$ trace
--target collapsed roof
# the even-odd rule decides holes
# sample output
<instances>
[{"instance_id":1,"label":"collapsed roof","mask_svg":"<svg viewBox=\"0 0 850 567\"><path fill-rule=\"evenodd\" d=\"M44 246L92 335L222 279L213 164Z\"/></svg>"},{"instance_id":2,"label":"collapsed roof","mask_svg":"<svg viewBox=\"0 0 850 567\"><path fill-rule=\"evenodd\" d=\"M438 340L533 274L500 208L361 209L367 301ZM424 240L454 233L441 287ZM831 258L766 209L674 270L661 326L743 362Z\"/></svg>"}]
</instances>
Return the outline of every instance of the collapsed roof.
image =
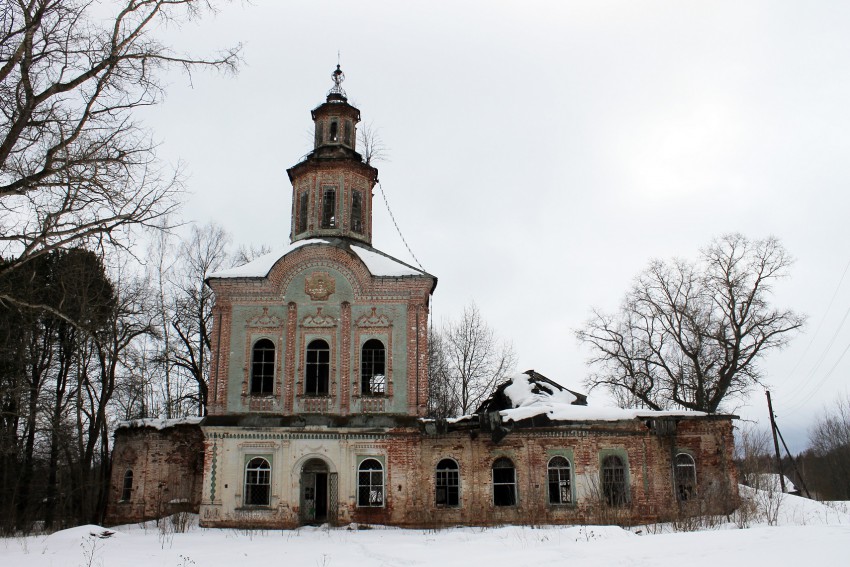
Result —
<instances>
[{"instance_id":1,"label":"collapsed roof","mask_svg":"<svg viewBox=\"0 0 850 567\"><path fill-rule=\"evenodd\" d=\"M497 443L516 428L527 428L561 426L586 427L594 422L608 422L641 420L657 435L675 435L676 423L679 419L698 418L715 418L704 412L692 411L662 411L608 407L588 407L586 395L568 389L533 370L513 375L498 386L492 395L483 402L473 414L445 420L425 420L425 433L444 433L450 430L481 430L490 432L493 441Z\"/></svg>"}]
</instances>

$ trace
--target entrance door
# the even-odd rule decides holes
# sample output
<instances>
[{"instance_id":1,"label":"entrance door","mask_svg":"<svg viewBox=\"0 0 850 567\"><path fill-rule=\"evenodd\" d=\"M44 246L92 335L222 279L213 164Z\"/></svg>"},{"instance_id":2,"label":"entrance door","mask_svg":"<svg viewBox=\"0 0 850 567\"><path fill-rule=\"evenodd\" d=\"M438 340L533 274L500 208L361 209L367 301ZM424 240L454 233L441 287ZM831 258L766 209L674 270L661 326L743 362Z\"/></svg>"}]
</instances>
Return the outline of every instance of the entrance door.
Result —
<instances>
[{"instance_id":1,"label":"entrance door","mask_svg":"<svg viewBox=\"0 0 850 567\"><path fill-rule=\"evenodd\" d=\"M328 501L328 474L325 472L317 472L315 475L315 519L316 523L324 523L327 521Z\"/></svg>"},{"instance_id":2,"label":"entrance door","mask_svg":"<svg viewBox=\"0 0 850 567\"><path fill-rule=\"evenodd\" d=\"M316 524L328 522L329 486L329 477L327 464L320 459L311 459L304 464L301 474L301 503L300 515L303 524Z\"/></svg>"}]
</instances>

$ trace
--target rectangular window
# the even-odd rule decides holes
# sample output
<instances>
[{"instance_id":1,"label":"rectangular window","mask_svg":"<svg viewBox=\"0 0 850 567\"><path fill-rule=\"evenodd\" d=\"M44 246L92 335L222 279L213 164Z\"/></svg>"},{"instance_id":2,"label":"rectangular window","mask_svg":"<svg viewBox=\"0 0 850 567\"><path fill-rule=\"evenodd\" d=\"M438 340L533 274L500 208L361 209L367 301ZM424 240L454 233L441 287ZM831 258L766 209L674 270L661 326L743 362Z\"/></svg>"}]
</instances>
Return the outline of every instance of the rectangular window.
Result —
<instances>
[{"instance_id":1,"label":"rectangular window","mask_svg":"<svg viewBox=\"0 0 850 567\"><path fill-rule=\"evenodd\" d=\"M516 483L515 470L511 461L504 458L497 460L492 469L493 477L493 486L494 504L497 506L512 506L516 505Z\"/></svg>"},{"instance_id":2,"label":"rectangular window","mask_svg":"<svg viewBox=\"0 0 850 567\"><path fill-rule=\"evenodd\" d=\"M315 147L321 146L323 139L322 141L323 133L323 122L320 121L316 122L315 137Z\"/></svg>"},{"instance_id":3,"label":"rectangular window","mask_svg":"<svg viewBox=\"0 0 850 567\"><path fill-rule=\"evenodd\" d=\"M323 192L322 211L322 228L335 228L336 224L336 220L335 216L336 210L336 193L334 188L325 188Z\"/></svg>"},{"instance_id":4,"label":"rectangular window","mask_svg":"<svg viewBox=\"0 0 850 567\"><path fill-rule=\"evenodd\" d=\"M347 120L344 123L344 144L351 146L351 121Z\"/></svg>"},{"instance_id":5,"label":"rectangular window","mask_svg":"<svg viewBox=\"0 0 850 567\"><path fill-rule=\"evenodd\" d=\"M308 224L308 192L306 191L299 195L298 225L297 228L296 233L301 233L307 230Z\"/></svg>"},{"instance_id":6,"label":"rectangular window","mask_svg":"<svg viewBox=\"0 0 850 567\"><path fill-rule=\"evenodd\" d=\"M352 195L351 216L351 230L358 233L363 233L362 210L362 193L359 191L353 191Z\"/></svg>"},{"instance_id":7,"label":"rectangular window","mask_svg":"<svg viewBox=\"0 0 850 567\"><path fill-rule=\"evenodd\" d=\"M459 479L458 470L437 470L436 475L436 506L458 507L459 503Z\"/></svg>"}]
</instances>

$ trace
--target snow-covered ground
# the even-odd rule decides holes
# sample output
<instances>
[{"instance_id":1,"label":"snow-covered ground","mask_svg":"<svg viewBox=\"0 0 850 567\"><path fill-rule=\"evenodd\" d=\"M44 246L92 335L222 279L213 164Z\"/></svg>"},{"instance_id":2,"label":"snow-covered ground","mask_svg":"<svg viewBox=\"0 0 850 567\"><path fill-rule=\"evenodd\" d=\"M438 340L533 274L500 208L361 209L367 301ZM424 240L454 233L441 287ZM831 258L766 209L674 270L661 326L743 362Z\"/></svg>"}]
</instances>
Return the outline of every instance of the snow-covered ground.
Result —
<instances>
[{"instance_id":1,"label":"snow-covered ground","mask_svg":"<svg viewBox=\"0 0 850 567\"><path fill-rule=\"evenodd\" d=\"M157 528L155 524L121 526L105 540L94 536L105 531L99 526L83 526L43 536L0 539L0 566L115 567L152 565L170 567L228 567L271 566L324 567L453 566L488 565L509 567L558 565L629 566L686 565L690 567L847 565L850 548L850 514L846 503L825 505L788 495L782 497L776 526L769 526L761 519L743 530L728 522L704 531L674 532L670 526L642 526L627 530L612 526L455 528L433 531L375 527L371 529L335 528L305 528L288 531L257 531L191 528L185 534Z\"/></svg>"}]
</instances>

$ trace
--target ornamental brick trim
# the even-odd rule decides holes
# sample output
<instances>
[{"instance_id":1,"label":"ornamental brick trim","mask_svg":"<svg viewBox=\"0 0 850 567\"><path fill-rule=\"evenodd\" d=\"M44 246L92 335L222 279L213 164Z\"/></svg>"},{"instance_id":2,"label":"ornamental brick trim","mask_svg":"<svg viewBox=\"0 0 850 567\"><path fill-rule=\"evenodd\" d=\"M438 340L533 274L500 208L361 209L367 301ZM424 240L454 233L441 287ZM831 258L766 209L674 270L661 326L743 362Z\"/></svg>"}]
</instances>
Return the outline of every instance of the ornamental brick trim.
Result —
<instances>
[{"instance_id":1,"label":"ornamental brick trim","mask_svg":"<svg viewBox=\"0 0 850 567\"><path fill-rule=\"evenodd\" d=\"M300 326L306 328L328 328L337 326L337 321L333 316L321 313L323 308L320 305L317 309L316 314L311 314L304 317L301 322Z\"/></svg>"},{"instance_id":2,"label":"ornamental brick trim","mask_svg":"<svg viewBox=\"0 0 850 567\"><path fill-rule=\"evenodd\" d=\"M371 307L371 313L362 316L357 319L356 325L359 327L391 327L391 321L389 317L383 313L379 315L376 313L377 309L376 307Z\"/></svg>"},{"instance_id":3,"label":"ornamental brick trim","mask_svg":"<svg viewBox=\"0 0 850 567\"><path fill-rule=\"evenodd\" d=\"M360 401L360 411L364 413L380 413L385 411L387 400L392 400L394 395L393 366L393 329L392 324L387 318L388 324L382 327L375 326L355 329L355 364L351 371L351 383L353 394L353 398ZM362 346L365 341L364 336L381 340L385 346L385 367L386 391L384 396L363 396L361 383L362 353Z\"/></svg>"},{"instance_id":4,"label":"ornamental brick trim","mask_svg":"<svg viewBox=\"0 0 850 567\"><path fill-rule=\"evenodd\" d=\"M245 330L245 344L243 356L244 363L241 395L244 405L247 399L247 406L250 411L260 411L265 412L278 411L282 408L279 400L282 392L283 340L283 320L278 317L273 317L279 324L275 327L265 326L254 326L250 324L255 318L249 319L249 323ZM250 393L251 371L253 364L253 345L262 338L267 338L275 344L275 361L273 385L273 390L269 395L254 396ZM268 309L264 307L263 312L267 315Z\"/></svg>"},{"instance_id":5,"label":"ornamental brick trim","mask_svg":"<svg viewBox=\"0 0 850 567\"><path fill-rule=\"evenodd\" d=\"M276 328L281 327L283 323L282 319L273 315L269 315L269 307L262 307L262 313L250 317L247 321L247 326L255 328L265 328L263 327Z\"/></svg>"},{"instance_id":6,"label":"ornamental brick trim","mask_svg":"<svg viewBox=\"0 0 850 567\"><path fill-rule=\"evenodd\" d=\"M313 301L323 301L328 299L336 290L336 283L334 279L328 272L318 271L312 273L305 278L305 291Z\"/></svg>"},{"instance_id":7,"label":"ornamental brick trim","mask_svg":"<svg viewBox=\"0 0 850 567\"><path fill-rule=\"evenodd\" d=\"M284 409L284 413L288 415L293 413L293 402L295 395L295 378L296 340L297 318L297 306L294 302L290 302L287 307L286 352L284 374L284 386L283 391Z\"/></svg>"},{"instance_id":8,"label":"ornamental brick trim","mask_svg":"<svg viewBox=\"0 0 850 567\"><path fill-rule=\"evenodd\" d=\"M341 383L340 402L340 413L346 415L350 413L351 389L350 381L344 378L350 376L352 370L351 357L351 304L348 302L343 302L340 309L341 329L341 375L343 378L340 382Z\"/></svg>"}]
</instances>

